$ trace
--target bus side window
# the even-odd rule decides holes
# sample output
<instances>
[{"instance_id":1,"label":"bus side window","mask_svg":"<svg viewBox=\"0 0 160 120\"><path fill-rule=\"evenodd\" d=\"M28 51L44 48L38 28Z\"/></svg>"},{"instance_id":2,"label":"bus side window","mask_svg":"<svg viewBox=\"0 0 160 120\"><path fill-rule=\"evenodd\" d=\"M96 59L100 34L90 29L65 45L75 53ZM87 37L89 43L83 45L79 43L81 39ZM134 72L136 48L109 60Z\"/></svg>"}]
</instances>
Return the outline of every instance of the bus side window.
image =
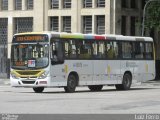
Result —
<instances>
[{"instance_id":1,"label":"bus side window","mask_svg":"<svg viewBox=\"0 0 160 120\"><path fill-rule=\"evenodd\" d=\"M136 42L138 43L135 43L135 58L138 59L143 59L144 57L144 52L145 54L144 47L144 43L140 42Z\"/></svg>"},{"instance_id":2,"label":"bus side window","mask_svg":"<svg viewBox=\"0 0 160 120\"><path fill-rule=\"evenodd\" d=\"M65 54L65 58L69 58L70 52L69 46L69 42L68 41L64 41L64 46Z\"/></svg>"},{"instance_id":3,"label":"bus side window","mask_svg":"<svg viewBox=\"0 0 160 120\"><path fill-rule=\"evenodd\" d=\"M82 55L82 51L83 51L82 47L83 45L83 41L81 40L77 40L76 44L77 52L77 57L81 59L82 57L83 59Z\"/></svg>"},{"instance_id":4,"label":"bus side window","mask_svg":"<svg viewBox=\"0 0 160 120\"><path fill-rule=\"evenodd\" d=\"M75 40L70 40L69 43L70 47L69 45L70 49L70 58L74 58L73 59L77 57L77 52L76 54L77 50Z\"/></svg>"},{"instance_id":5,"label":"bus side window","mask_svg":"<svg viewBox=\"0 0 160 120\"><path fill-rule=\"evenodd\" d=\"M52 65L57 64L63 64L64 62L64 50L63 41L59 40L53 40L55 41L51 41L51 63Z\"/></svg>"},{"instance_id":6,"label":"bus side window","mask_svg":"<svg viewBox=\"0 0 160 120\"><path fill-rule=\"evenodd\" d=\"M108 58L113 59L114 57L114 51L113 46L110 46L107 52L107 54Z\"/></svg>"},{"instance_id":7,"label":"bus side window","mask_svg":"<svg viewBox=\"0 0 160 120\"><path fill-rule=\"evenodd\" d=\"M152 43L146 43L145 46L145 55L146 59L153 59L153 50Z\"/></svg>"},{"instance_id":8,"label":"bus side window","mask_svg":"<svg viewBox=\"0 0 160 120\"><path fill-rule=\"evenodd\" d=\"M98 44L98 58L103 59L106 57L105 54L105 45L104 41L99 41Z\"/></svg>"},{"instance_id":9,"label":"bus side window","mask_svg":"<svg viewBox=\"0 0 160 120\"><path fill-rule=\"evenodd\" d=\"M114 57L117 58L119 57L119 49L118 42L113 42L114 52Z\"/></svg>"},{"instance_id":10,"label":"bus side window","mask_svg":"<svg viewBox=\"0 0 160 120\"><path fill-rule=\"evenodd\" d=\"M93 53L92 53L94 58L98 58L98 45L96 41L92 43Z\"/></svg>"},{"instance_id":11,"label":"bus side window","mask_svg":"<svg viewBox=\"0 0 160 120\"><path fill-rule=\"evenodd\" d=\"M106 50L107 58L110 59L114 59L115 57L115 47L113 43L114 42L107 42L107 44L106 48L107 46Z\"/></svg>"},{"instance_id":12,"label":"bus side window","mask_svg":"<svg viewBox=\"0 0 160 120\"><path fill-rule=\"evenodd\" d=\"M89 41L83 41L83 43L80 48L80 53L79 57L82 59L90 59L92 54L92 49L91 51L92 46L91 48L91 42Z\"/></svg>"},{"instance_id":13,"label":"bus side window","mask_svg":"<svg viewBox=\"0 0 160 120\"><path fill-rule=\"evenodd\" d=\"M57 61L57 53L56 46L56 42L52 42L51 45L51 58L55 61Z\"/></svg>"},{"instance_id":14,"label":"bus side window","mask_svg":"<svg viewBox=\"0 0 160 120\"><path fill-rule=\"evenodd\" d=\"M128 59L132 58L132 44L129 42L122 42L122 54L124 59Z\"/></svg>"}]
</instances>

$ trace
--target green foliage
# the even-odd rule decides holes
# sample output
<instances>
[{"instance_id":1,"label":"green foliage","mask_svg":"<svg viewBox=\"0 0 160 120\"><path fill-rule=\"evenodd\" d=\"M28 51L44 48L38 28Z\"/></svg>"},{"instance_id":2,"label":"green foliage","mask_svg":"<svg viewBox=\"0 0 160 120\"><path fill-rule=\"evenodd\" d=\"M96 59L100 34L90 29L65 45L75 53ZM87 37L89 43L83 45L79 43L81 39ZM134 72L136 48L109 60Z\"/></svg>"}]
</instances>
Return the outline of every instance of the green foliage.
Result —
<instances>
[{"instance_id":1,"label":"green foliage","mask_svg":"<svg viewBox=\"0 0 160 120\"><path fill-rule=\"evenodd\" d=\"M160 31L160 1L153 1L149 3L146 9L146 14L145 27L150 29L154 28L158 28Z\"/></svg>"}]
</instances>

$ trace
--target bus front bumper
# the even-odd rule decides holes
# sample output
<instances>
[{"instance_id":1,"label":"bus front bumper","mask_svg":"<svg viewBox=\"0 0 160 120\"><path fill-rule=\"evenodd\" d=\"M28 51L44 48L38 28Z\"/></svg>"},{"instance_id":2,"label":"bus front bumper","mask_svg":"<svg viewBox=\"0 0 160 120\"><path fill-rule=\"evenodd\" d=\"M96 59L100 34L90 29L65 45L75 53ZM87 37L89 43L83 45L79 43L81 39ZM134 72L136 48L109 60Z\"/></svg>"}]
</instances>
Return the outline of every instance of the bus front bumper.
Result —
<instances>
[{"instance_id":1,"label":"bus front bumper","mask_svg":"<svg viewBox=\"0 0 160 120\"><path fill-rule=\"evenodd\" d=\"M10 78L11 86L14 87L48 87L49 85L49 77L44 78L46 79L18 79Z\"/></svg>"}]
</instances>

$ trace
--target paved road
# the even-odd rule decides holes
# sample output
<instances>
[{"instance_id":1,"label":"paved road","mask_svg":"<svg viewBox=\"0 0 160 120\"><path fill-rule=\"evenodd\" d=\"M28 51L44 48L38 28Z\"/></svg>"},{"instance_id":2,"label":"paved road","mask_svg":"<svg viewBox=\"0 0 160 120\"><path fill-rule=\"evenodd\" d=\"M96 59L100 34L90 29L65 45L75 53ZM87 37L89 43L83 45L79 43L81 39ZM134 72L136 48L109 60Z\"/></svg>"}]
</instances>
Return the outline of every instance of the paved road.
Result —
<instances>
[{"instance_id":1,"label":"paved road","mask_svg":"<svg viewBox=\"0 0 160 120\"><path fill-rule=\"evenodd\" d=\"M29 114L84 114L96 114L94 113L101 114L128 114L155 113L160 113L160 83L158 82L150 82L152 83L147 83L137 86L132 87L132 89L128 91L116 91L114 87L105 86L105 88L100 92L90 92L87 87L79 87L75 93L64 93L64 90L61 88L49 88L45 89L44 93L38 94L33 92L31 88L12 88L9 86L0 86L0 113L5 113L24 114L22 113Z\"/></svg>"}]
</instances>

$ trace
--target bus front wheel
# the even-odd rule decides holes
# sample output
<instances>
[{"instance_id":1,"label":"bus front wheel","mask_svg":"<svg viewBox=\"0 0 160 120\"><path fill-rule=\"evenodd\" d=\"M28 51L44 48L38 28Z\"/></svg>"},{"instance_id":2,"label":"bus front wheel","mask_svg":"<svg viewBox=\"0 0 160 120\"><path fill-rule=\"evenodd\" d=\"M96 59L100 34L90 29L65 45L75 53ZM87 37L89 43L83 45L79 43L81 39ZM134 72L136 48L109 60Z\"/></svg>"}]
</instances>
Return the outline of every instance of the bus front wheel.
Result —
<instances>
[{"instance_id":1,"label":"bus front wheel","mask_svg":"<svg viewBox=\"0 0 160 120\"><path fill-rule=\"evenodd\" d=\"M44 87L34 87L33 89L35 93L42 93L44 89Z\"/></svg>"},{"instance_id":2,"label":"bus front wheel","mask_svg":"<svg viewBox=\"0 0 160 120\"><path fill-rule=\"evenodd\" d=\"M65 92L69 93L73 93L75 90L77 85L77 81L75 75L72 74L68 76L67 86L64 87Z\"/></svg>"},{"instance_id":3,"label":"bus front wheel","mask_svg":"<svg viewBox=\"0 0 160 120\"><path fill-rule=\"evenodd\" d=\"M131 86L132 82L132 78L130 74L129 73L125 73L127 74L124 74L122 84L115 85L116 89L119 90L129 90Z\"/></svg>"},{"instance_id":4,"label":"bus front wheel","mask_svg":"<svg viewBox=\"0 0 160 120\"><path fill-rule=\"evenodd\" d=\"M103 87L103 85L91 85L87 87L92 91L101 91Z\"/></svg>"}]
</instances>

